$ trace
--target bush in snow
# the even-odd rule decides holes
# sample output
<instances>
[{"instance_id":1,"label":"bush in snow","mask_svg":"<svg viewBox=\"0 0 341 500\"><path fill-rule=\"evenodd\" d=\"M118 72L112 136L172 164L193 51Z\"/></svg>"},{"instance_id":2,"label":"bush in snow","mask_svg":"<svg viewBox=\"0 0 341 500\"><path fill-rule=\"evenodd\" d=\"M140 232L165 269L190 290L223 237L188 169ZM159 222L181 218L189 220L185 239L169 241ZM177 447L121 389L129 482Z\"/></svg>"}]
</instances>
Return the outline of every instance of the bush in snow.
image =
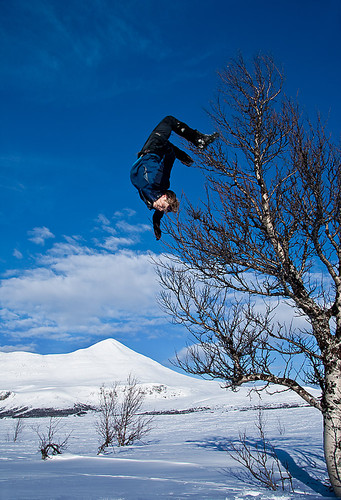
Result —
<instances>
[{"instance_id":1,"label":"bush in snow","mask_svg":"<svg viewBox=\"0 0 341 500\"><path fill-rule=\"evenodd\" d=\"M55 419L51 416L48 427L45 431L41 432L39 428L35 429L39 438L39 450L41 453L43 461L53 455L61 454L63 450L67 447L68 440L71 434L68 434L66 437L57 439L56 435L60 428L60 419Z\"/></svg>"},{"instance_id":2,"label":"bush in snow","mask_svg":"<svg viewBox=\"0 0 341 500\"><path fill-rule=\"evenodd\" d=\"M275 491L279 489L283 490L288 489L293 492L292 476L285 464L281 464L280 460L273 445L266 439L263 416L260 410L256 426L258 432L258 436L256 442L247 437L245 432L239 435L239 443L230 442L230 448L228 452L231 458L240 464L244 467L244 473L234 473L235 476L247 482L254 482L263 484L269 489Z\"/></svg>"},{"instance_id":3,"label":"bush in snow","mask_svg":"<svg viewBox=\"0 0 341 500\"><path fill-rule=\"evenodd\" d=\"M20 418L15 419L13 429L13 437L12 435L13 442L17 442L17 441L22 433L24 428L24 425L22 417L18 417Z\"/></svg>"},{"instance_id":4,"label":"bush in snow","mask_svg":"<svg viewBox=\"0 0 341 500\"><path fill-rule=\"evenodd\" d=\"M98 408L99 416L96 424L96 428L102 443L98 449L98 454L104 452L106 448L113 445L115 437L115 414L117 394L117 384L115 383L109 390L103 386L100 388L99 397L99 404Z\"/></svg>"},{"instance_id":5,"label":"bush in snow","mask_svg":"<svg viewBox=\"0 0 341 500\"><path fill-rule=\"evenodd\" d=\"M140 414L145 395L141 387L138 386L137 379L129 375L121 396L118 395L118 385L116 382L109 390L102 386L99 395L99 417L97 423L97 430L102 442L98 449L98 454L102 453L109 446L114 446L115 443L118 446L125 446L130 445L139 440L151 430L152 417L146 417Z\"/></svg>"}]
</instances>

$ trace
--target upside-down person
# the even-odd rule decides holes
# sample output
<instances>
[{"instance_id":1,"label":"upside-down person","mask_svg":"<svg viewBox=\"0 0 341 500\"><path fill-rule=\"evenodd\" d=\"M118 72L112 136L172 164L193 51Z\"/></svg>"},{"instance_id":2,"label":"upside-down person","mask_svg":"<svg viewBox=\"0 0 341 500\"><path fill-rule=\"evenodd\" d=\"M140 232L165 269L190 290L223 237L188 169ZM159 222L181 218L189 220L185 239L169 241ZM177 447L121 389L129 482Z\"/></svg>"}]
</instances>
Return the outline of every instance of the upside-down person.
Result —
<instances>
[{"instance_id":1,"label":"upside-down person","mask_svg":"<svg viewBox=\"0 0 341 500\"><path fill-rule=\"evenodd\" d=\"M141 150L138 154L138 160L133 164L130 175L131 181L138 191L141 198L150 210L155 210L153 217L153 226L156 239L159 240L161 236L160 221L164 214L171 212L176 213L179 208L179 202L174 192L169 189L170 185L170 175L175 159L180 160L184 165L189 166L193 163L192 158L186 153L174 145L168 140L172 132L174 132L196 146L200 149L204 149L218 137L217 133L207 135L191 128L184 123L171 116L167 116L160 122L152 132Z\"/></svg>"}]
</instances>

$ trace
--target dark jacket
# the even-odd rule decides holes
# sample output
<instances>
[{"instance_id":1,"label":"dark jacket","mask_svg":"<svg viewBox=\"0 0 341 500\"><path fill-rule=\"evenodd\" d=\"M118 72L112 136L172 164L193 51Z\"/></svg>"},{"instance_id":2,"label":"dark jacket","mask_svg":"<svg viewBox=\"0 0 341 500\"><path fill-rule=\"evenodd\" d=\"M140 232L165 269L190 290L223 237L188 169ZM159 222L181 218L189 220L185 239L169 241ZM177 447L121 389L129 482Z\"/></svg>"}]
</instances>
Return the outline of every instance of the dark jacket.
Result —
<instances>
[{"instance_id":1,"label":"dark jacket","mask_svg":"<svg viewBox=\"0 0 341 500\"><path fill-rule=\"evenodd\" d=\"M153 203L164 194L170 188L170 175L175 159L177 158L184 162L191 160L189 156L167 140L167 144L160 149L157 154L150 152L142 152L142 156L133 164L130 174L130 178L132 183L137 189L141 198L145 203L149 209L153 209Z\"/></svg>"}]
</instances>

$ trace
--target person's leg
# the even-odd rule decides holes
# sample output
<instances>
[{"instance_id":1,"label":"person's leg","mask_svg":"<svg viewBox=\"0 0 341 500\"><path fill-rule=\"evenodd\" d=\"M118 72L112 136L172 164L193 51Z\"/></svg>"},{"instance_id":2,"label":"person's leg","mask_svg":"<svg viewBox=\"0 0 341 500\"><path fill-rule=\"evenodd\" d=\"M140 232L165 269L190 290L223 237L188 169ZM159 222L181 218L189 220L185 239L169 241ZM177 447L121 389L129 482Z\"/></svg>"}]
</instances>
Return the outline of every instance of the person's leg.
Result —
<instances>
[{"instance_id":1,"label":"person's leg","mask_svg":"<svg viewBox=\"0 0 341 500\"><path fill-rule=\"evenodd\" d=\"M184 138L190 142L194 144L196 144L196 142L198 138L198 131L193 129L190 127L185 123L177 119L172 116L167 116L164 120L168 126L174 132L178 135Z\"/></svg>"},{"instance_id":2,"label":"person's leg","mask_svg":"<svg viewBox=\"0 0 341 500\"><path fill-rule=\"evenodd\" d=\"M185 123L169 115L162 120L152 132L143 147L140 153L149 152L158 154L165 147L172 132L174 132L193 144L202 149L206 148L209 144L215 140L218 134L216 133L210 135L202 134L197 130L190 127Z\"/></svg>"},{"instance_id":3,"label":"person's leg","mask_svg":"<svg viewBox=\"0 0 341 500\"><path fill-rule=\"evenodd\" d=\"M151 152L155 152L159 150L165 146L172 132L174 132L178 135L195 144L198 138L198 132L192 129L186 124L178 120L172 116L167 116L157 125L150 135L143 147L141 151Z\"/></svg>"},{"instance_id":4,"label":"person's leg","mask_svg":"<svg viewBox=\"0 0 341 500\"><path fill-rule=\"evenodd\" d=\"M168 140L169 137L172 131L178 135L184 138L196 146L202 149L206 148L210 144L218 137L218 133L208 134L204 134L195 129L193 129L186 124L177 119L172 116L166 116L154 130L153 133L159 134L164 140Z\"/></svg>"}]
</instances>

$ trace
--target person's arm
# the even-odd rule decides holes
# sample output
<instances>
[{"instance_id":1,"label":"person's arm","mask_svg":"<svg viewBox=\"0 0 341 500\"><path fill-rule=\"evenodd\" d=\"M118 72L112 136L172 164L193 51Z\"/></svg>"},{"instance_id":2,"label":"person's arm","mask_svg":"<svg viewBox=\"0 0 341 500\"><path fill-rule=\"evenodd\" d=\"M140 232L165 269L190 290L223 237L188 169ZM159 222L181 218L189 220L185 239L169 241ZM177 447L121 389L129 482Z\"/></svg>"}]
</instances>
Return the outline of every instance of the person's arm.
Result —
<instances>
[{"instance_id":1,"label":"person's arm","mask_svg":"<svg viewBox=\"0 0 341 500\"><path fill-rule=\"evenodd\" d=\"M160 222L164 214L164 212L157 210L155 210L153 216L153 227L156 240L160 240L161 236Z\"/></svg>"}]
</instances>

